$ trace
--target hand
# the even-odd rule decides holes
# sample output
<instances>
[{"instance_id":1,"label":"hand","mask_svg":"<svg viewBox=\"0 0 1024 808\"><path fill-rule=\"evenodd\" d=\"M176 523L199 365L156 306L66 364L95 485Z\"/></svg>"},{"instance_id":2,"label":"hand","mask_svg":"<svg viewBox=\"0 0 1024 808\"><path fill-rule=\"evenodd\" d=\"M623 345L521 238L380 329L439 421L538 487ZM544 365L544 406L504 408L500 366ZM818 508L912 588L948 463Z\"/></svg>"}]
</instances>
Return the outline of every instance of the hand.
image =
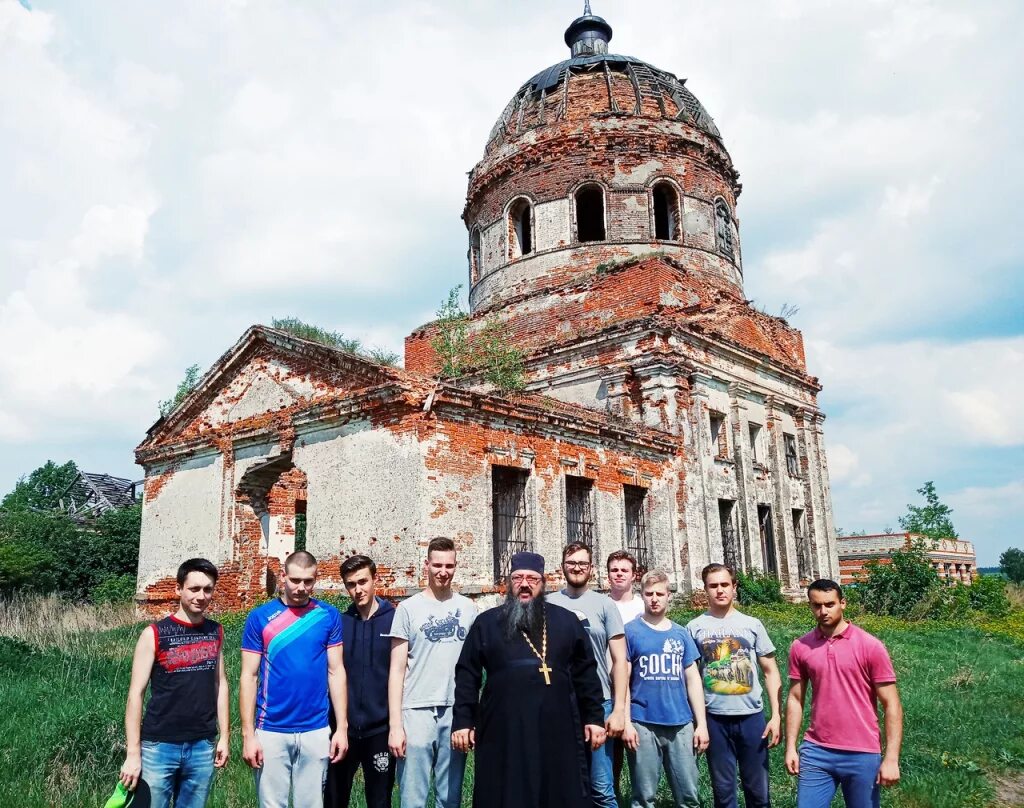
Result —
<instances>
[{"instance_id":1,"label":"hand","mask_svg":"<svg viewBox=\"0 0 1024 808\"><path fill-rule=\"evenodd\" d=\"M879 784L886 787L894 785L898 783L900 779L900 773L898 760L893 760L883 759L877 775L876 780Z\"/></svg>"},{"instance_id":2,"label":"hand","mask_svg":"<svg viewBox=\"0 0 1024 808\"><path fill-rule=\"evenodd\" d=\"M625 717L624 710L613 710L605 724L606 733L608 737L617 738L622 736L625 726Z\"/></svg>"},{"instance_id":3,"label":"hand","mask_svg":"<svg viewBox=\"0 0 1024 808\"><path fill-rule=\"evenodd\" d=\"M710 742L708 730L705 724L694 728L693 745L695 753L699 754L707 749Z\"/></svg>"},{"instance_id":4,"label":"hand","mask_svg":"<svg viewBox=\"0 0 1024 808\"><path fill-rule=\"evenodd\" d=\"M129 753L126 758L120 772L120 782L124 784L127 789L132 790L136 788L141 772L141 755Z\"/></svg>"},{"instance_id":5,"label":"hand","mask_svg":"<svg viewBox=\"0 0 1024 808\"><path fill-rule=\"evenodd\" d=\"M453 749L463 753L467 753L475 747L475 728L469 728L460 730L453 731L451 743Z\"/></svg>"},{"instance_id":6,"label":"hand","mask_svg":"<svg viewBox=\"0 0 1024 808\"><path fill-rule=\"evenodd\" d=\"M389 750L392 755L397 758L404 758L406 754L406 735L402 727L390 729L388 743Z\"/></svg>"},{"instance_id":7,"label":"hand","mask_svg":"<svg viewBox=\"0 0 1024 808\"><path fill-rule=\"evenodd\" d=\"M586 741L590 743L592 750L596 750L606 741L606 732L603 726L597 725L588 725L584 726Z\"/></svg>"},{"instance_id":8,"label":"hand","mask_svg":"<svg viewBox=\"0 0 1024 808\"><path fill-rule=\"evenodd\" d=\"M336 763L344 758L348 750L348 745L347 730L339 729L335 731L330 740L329 758L331 763Z\"/></svg>"},{"instance_id":9,"label":"hand","mask_svg":"<svg viewBox=\"0 0 1024 808\"><path fill-rule=\"evenodd\" d=\"M216 747L214 764L216 768L223 768L227 765L230 755L229 739L222 736L218 741Z\"/></svg>"},{"instance_id":10,"label":"hand","mask_svg":"<svg viewBox=\"0 0 1024 808\"><path fill-rule=\"evenodd\" d=\"M781 742L781 718L775 717L767 722L766 728L761 737L768 738L768 748L772 748Z\"/></svg>"},{"instance_id":11,"label":"hand","mask_svg":"<svg viewBox=\"0 0 1024 808\"><path fill-rule=\"evenodd\" d=\"M257 737L253 736L243 738L243 759L252 769L262 768L264 761L264 756L262 747Z\"/></svg>"},{"instance_id":12,"label":"hand","mask_svg":"<svg viewBox=\"0 0 1024 808\"><path fill-rule=\"evenodd\" d=\"M634 726L630 723L624 730L622 736L623 744L632 751L637 751L639 744L639 736Z\"/></svg>"},{"instance_id":13,"label":"hand","mask_svg":"<svg viewBox=\"0 0 1024 808\"><path fill-rule=\"evenodd\" d=\"M795 776L799 775L800 769L800 763L799 754L795 748L787 748L785 756L785 768L789 774Z\"/></svg>"}]
</instances>

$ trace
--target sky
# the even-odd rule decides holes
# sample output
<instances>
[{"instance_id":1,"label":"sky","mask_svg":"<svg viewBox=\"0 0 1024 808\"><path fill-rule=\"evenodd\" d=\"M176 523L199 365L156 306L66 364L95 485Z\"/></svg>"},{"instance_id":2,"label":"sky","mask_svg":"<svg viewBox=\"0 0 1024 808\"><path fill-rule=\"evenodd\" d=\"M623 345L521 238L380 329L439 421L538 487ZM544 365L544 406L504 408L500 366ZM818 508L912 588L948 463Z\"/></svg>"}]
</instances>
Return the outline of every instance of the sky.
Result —
<instances>
[{"instance_id":1,"label":"sky","mask_svg":"<svg viewBox=\"0 0 1024 808\"><path fill-rule=\"evenodd\" d=\"M468 178L497 116L524 80L568 55L561 35L583 3L559 1L354 3L349 0L180 0L176 3L0 1L0 492L48 459L127 477L141 477L132 452L190 364L208 367L252 324L290 315L400 353L404 334L431 318L451 287L466 281L467 232L460 218ZM820 378L836 524L848 532L893 529L925 480L933 480L962 537L974 541L980 565L994 565L1004 548L1024 545L1024 243L1019 236L1024 183L1024 111L1019 103L1024 5L1014 0L960 2L803 0L595 0L593 9L615 28L611 48L681 76L716 120L745 187L738 205L747 296L769 313L799 307L789 321L804 332L809 370Z\"/></svg>"}]
</instances>

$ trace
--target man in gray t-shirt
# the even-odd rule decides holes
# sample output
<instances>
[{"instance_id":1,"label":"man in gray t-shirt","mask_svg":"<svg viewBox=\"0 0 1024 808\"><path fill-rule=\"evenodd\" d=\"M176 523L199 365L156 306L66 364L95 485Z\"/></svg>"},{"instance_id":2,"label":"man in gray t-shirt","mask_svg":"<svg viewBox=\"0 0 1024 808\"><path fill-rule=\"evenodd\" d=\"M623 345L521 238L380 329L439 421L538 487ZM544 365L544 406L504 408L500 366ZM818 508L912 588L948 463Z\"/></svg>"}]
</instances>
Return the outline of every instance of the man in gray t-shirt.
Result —
<instances>
[{"instance_id":1,"label":"man in gray t-shirt","mask_svg":"<svg viewBox=\"0 0 1024 808\"><path fill-rule=\"evenodd\" d=\"M547 602L564 608L576 614L589 634L603 691L606 726L609 737L620 737L625 726L625 708L627 689L627 671L624 630L621 616L614 603L609 598L589 590L589 581L592 567L590 549L582 543L572 543L563 550L562 568L567 585L564 589L547 597ZM615 808L616 804L613 778L612 743L607 743L593 752L591 762L591 779L593 803L596 808Z\"/></svg>"},{"instance_id":2,"label":"man in gray t-shirt","mask_svg":"<svg viewBox=\"0 0 1024 808\"><path fill-rule=\"evenodd\" d=\"M425 570L428 584L424 590L399 604L391 628L392 646L388 689L389 711L389 750L397 759L397 777L402 805L423 806L427 805L432 775L437 808L456 808L460 805L466 754L451 748L452 706L454 702L454 669L477 611L472 601L452 591L451 586L457 563L454 543L448 538L436 538L429 543Z\"/></svg>"},{"instance_id":3,"label":"man in gray t-shirt","mask_svg":"<svg viewBox=\"0 0 1024 808\"><path fill-rule=\"evenodd\" d=\"M708 762L716 805L736 805L736 772L738 767L747 808L766 808L769 804L768 749L778 744L781 737L780 697L781 679L774 656L775 648L760 620L735 610L736 588L734 571L722 564L709 564L701 573L709 600L708 611L690 621L687 626L701 654L700 664L704 687L709 737ZM763 712L762 688L758 668L763 672L771 710L767 722Z\"/></svg>"}]
</instances>

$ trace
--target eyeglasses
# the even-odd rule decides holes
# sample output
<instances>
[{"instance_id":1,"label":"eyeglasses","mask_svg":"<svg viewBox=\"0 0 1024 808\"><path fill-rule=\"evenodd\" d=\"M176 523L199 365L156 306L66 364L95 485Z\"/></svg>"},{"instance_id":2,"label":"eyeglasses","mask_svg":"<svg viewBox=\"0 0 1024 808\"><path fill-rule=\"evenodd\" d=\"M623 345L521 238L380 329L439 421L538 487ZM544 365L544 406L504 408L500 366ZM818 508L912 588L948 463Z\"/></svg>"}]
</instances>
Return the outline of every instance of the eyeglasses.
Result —
<instances>
[{"instance_id":1,"label":"eyeglasses","mask_svg":"<svg viewBox=\"0 0 1024 808\"><path fill-rule=\"evenodd\" d=\"M539 584L542 580L541 576L537 575L514 574L509 577L513 584L527 583L531 585Z\"/></svg>"},{"instance_id":2,"label":"eyeglasses","mask_svg":"<svg viewBox=\"0 0 1024 808\"><path fill-rule=\"evenodd\" d=\"M563 562L563 566L572 569L581 569L579 570L587 569L591 567L591 562L567 561Z\"/></svg>"}]
</instances>

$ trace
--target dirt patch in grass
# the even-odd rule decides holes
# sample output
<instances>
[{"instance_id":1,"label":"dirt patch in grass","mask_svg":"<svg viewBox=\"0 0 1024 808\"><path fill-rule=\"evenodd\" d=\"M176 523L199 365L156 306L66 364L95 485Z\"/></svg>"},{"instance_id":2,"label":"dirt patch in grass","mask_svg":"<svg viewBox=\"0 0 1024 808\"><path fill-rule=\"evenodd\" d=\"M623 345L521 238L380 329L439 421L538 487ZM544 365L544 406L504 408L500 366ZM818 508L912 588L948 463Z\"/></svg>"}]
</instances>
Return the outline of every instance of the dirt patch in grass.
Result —
<instances>
[{"instance_id":1,"label":"dirt patch in grass","mask_svg":"<svg viewBox=\"0 0 1024 808\"><path fill-rule=\"evenodd\" d=\"M1024 806L1024 772L1002 774L994 778L993 784L996 791L996 804L1007 808Z\"/></svg>"}]
</instances>

